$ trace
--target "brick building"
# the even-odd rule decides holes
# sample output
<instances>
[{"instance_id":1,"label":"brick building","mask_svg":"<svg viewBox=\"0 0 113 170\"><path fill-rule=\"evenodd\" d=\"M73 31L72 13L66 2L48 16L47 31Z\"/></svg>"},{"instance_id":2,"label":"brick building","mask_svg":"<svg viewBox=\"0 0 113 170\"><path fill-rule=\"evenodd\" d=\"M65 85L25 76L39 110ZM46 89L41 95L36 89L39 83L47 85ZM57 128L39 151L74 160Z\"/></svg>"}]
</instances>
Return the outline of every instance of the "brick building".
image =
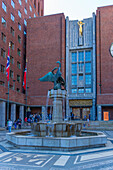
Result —
<instances>
[{"instance_id":1,"label":"brick building","mask_svg":"<svg viewBox=\"0 0 113 170\"><path fill-rule=\"evenodd\" d=\"M113 22L112 18L113 16L113 5L111 6L100 7L97 9L96 16L96 34L97 44L96 42L97 48L97 119L100 120L113 120L113 55L112 51L113 35L113 26L112 28ZM111 50L110 48L111 46Z\"/></svg>"},{"instance_id":2,"label":"brick building","mask_svg":"<svg viewBox=\"0 0 113 170\"><path fill-rule=\"evenodd\" d=\"M28 20L27 31L28 35L27 40L27 45L28 73L28 88L29 86L28 93L29 98L30 97L29 102L28 100L32 113L41 112L45 113L47 94L49 89L53 88L53 83L51 82L40 82L38 79L42 77L49 72L53 70L54 66L55 67L59 65L55 63L58 61L62 62L61 63L61 67L62 77L65 78L65 18L64 14L57 14L53 15L45 16L37 18L29 19ZM51 103L48 104L51 105Z\"/></svg>"},{"instance_id":3,"label":"brick building","mask_svg":"<svg viewBox=\"0 0 113 170\"><path fill-rule=\"evenodd\" d=\"M26 43L27 23L27 19L36 17L43 16L44 12L44 0L1 0L0 3L0 126L4 126L5 124L5 120L7 120L7 101L8 97L6 93L8 92L8 84L7 82L5 69L7 57L8 49L9 42L11 42L10 55L10 80L9 101L9 116L13 121L18 118L21 117L23 121L24 112L25 100L25 95L23 92L22 84L23 80L23 74L25 65L26 55Z\"/></svg>"}]
</instances>

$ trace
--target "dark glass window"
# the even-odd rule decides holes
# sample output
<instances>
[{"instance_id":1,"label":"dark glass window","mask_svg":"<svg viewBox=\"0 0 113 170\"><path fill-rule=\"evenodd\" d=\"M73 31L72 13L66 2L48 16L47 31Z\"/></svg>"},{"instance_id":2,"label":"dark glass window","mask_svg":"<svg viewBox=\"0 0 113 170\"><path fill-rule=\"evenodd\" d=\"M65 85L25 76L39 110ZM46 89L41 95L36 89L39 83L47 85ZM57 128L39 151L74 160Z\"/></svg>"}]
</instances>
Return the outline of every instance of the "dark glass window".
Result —
<instances>
[{"instance_id":1,"label":"dark glass window","mask_svg":"<svg viewBox=\"0 0 113 170\"><path fill-rule=\"evenodd\" d=\"M77 62L77 54L78 53L74 52L72 54L72 62Z\"/></svg>"},{"instance_id":2,"label":"dark glass window","mask_svg":"<svg viewBox=\"0 0 113 170\"><path fill-rule=\"evenodd\" d=\"M72 75L72 85L77 85L77 75Z\"/></svg>"},{"instance_id":3,"label":"dark glass window","mask_svg":"<svg viewBox=\"0 0 113 170\"><path fill-rule=\"evenodd\" d=\"M91 61L91 51L85 51L85 61Z\"/></svg>"}]
</instances>

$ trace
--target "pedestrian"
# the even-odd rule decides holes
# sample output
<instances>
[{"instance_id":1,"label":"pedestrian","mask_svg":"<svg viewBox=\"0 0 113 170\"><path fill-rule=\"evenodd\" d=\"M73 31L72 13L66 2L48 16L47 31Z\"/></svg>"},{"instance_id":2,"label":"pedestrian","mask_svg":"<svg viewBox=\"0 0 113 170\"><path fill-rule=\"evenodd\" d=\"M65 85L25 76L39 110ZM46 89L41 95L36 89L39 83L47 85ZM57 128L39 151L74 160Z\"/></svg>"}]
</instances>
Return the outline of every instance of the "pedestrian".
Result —
<instances>
[{"instance_id":1,"label":"pedestrian","mask_svg":"<svg viewBox=\"0 0 113 170\"><path fill-rule=\"evenodd\" d=\"M19 119L18 125L18 129L21 129L21 119Z\"/></svg>"},{"instance_id":2,"label":"pedestrian","mask_svg":"<svg viewBox=\"0 0 113 170\"><path fill-rule=\"evenodd\" d=\"M17 121L15 119L14 123L14 127L16 130L17 126Z\"/></svg>"},{"instance_id":3,"label":"pedestrian","mask_svg":"<svg viewBox=\"0 0 113 170\"><path fill-rule=\"evenodd\" d=\"M25 124L26 127L27 125L27 115L24 120Z\"/></svg>"},{"instance_id":4,"label":"pedestrian","mask_svg":"<svg viewBox=\"0 0 113 170\"><path fill-rule=\"evenodd\" d=\"M12 126L12 121L9 119L8 124L8 128L10 134Z\"/></svg>"}]
</instances>

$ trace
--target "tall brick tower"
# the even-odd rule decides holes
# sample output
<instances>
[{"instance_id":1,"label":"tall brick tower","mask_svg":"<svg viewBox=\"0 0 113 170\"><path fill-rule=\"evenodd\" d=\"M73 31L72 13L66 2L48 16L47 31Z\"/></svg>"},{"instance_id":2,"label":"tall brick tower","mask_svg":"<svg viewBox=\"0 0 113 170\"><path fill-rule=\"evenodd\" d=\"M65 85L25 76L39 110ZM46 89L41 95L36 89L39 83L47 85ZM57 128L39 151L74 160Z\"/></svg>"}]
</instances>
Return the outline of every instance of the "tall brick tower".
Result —
<instances>
[{"instance_id":1,"label":"tall brick tower","mask_svg":"<svg viewBox=\"0 0 113 170\"><path fill-rule=\"evenodd\" d=\"M23 92L22 84L23 80L23 73L25 65L26 55L26 46L27 24L27 19L42 16L44 15L44 0L1 0L0 3L0 15L1 19L0 26L0 57L0 126L4 126L5 124L7 108L7 81L5 72L6 60L7 60L8 46L9 42L11 42L10 55L10 80L9 101L9 117L13 120L19 117L21 112L22 116L24 114L25 96L22 92Z\"/></svg>"}]
</instances>

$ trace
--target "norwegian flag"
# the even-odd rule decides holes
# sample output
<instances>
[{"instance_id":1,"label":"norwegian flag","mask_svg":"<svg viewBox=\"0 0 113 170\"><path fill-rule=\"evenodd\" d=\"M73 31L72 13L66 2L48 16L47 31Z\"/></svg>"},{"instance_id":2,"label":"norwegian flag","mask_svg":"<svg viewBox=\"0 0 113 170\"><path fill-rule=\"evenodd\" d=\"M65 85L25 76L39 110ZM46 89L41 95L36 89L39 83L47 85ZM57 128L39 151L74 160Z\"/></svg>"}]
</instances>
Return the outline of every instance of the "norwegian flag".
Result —
<instances>
[{"instance_id":1,"label":"norwegian flag","mask_svg":"<svg viewBox=\"0 0 113 170\"><path fill-rule=\"evenodd\" d=\"M27 68L25 67L24 74L23 87L25 91L26 89L26 76Z\"/></svg>"},{"instance_id":2,"label":"norwegian flag","mask_svg":"<svg viewBox=\"0 0 113 170\"><path fill-rule=\"evenodd\" d=\"M6 71L7 81L9 81L9 77L10 69L10 53L9 55L10 51L9 53L10 49L8 47L8 54L7 58Z\"/></svg>"}]
</instances>

